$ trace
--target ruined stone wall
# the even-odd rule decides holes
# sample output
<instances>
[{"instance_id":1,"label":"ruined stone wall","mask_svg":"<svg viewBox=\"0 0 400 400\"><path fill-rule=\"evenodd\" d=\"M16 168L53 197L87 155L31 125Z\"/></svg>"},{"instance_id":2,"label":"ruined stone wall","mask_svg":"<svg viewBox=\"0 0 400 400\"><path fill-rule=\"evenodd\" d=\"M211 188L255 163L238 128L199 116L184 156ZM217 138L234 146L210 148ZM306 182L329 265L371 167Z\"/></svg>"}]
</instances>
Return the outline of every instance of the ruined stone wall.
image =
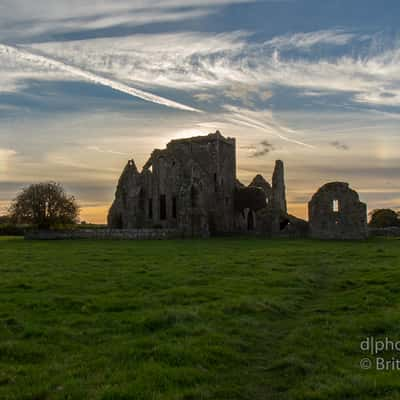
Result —
<instances>
[{"instance_id":1,"label":"ruined stone wall","mask_svg":"<svg viewBox=\"0 0 400 400\"><path fill-rule=\"evenodd\" d=\"M165 228L178 228L178 219L177 212L174 211L174 200L177 211L180 207L181 203L178 204L180 188L183 178L183 171L181 167L181 160L165 152L158 151L154 152L150 160L151 170L148 168L144 170L142 174L144 178L142 188L145 200L145 218L142 225L148 227L159 226Z\"/></svg>"},{"instance_id":2,"label":"ruined stone wall","mask_svg":"<svg viewBox=\"0 0 400 400\"><path fill-rule=\"evenodd\" d=\"M109 228L138 229L166 229L179 230L183 236L207 236L211 234L238 233L255 233L263 235L295 234L304 236L304 232L308 230L308 223L288 215L283 161L276 161L271 186L261 175L257 175L247 188L236 179L236 147L235 139L223 137L218 131L209 135L171 141L164 150L154 150L139 174L133 160L129 161L121 176L117 187L115 199L109 213L108 222Z\"/></svg>"},{"instance_id":3,"label":"ruined stone wall","mask_svg":"<svg viewBox=\"0 0 400 400\"><path fill-rule=\"evenodd\" d=\"M250 187L256 187L261 189L264 191L266 198L266 202L268 206L271 203L272 199L272 188L271 186L265 179L262 175L258 174L253 179L249 186Z\"/></svg>"},{"instance_id":4,"label":"ruined stone wall","mask_svg":"<svg viewBox=\"0 0 400 400\"><path fill-rule=\"evenodd\" d=\"M284 165L281 160L277 160L275 164L272 180L272 207L276 210L280 210L283 214L287 214L286 189L285 185L284 170Z\"/></svg>"},{"instance_id":5,"label":"ruined stone wall","mask_svg":"<svg viewBox=\"0 0 400 400\"><path fill-rule=\"evenodd\" d=\"M287 211L286 194L284 171L284 163L277 159L272 178L272 187L261 175L257 175L247 188L238 181L236 189L235 201L236 205L235 224L236 231L246 232L250 232L254 231L260 234L268 235L278 235L285 228L287 224L291 224L289 231L304 236L303 224L299 224L299 221L288 215Z\"/></svg>"},{"instance_id":6,"label":"ruined stone wall","mask_svg":"<svg viewBox=\"0 0 400 400\"><path fill-rule=\"evenodd\" d=\"M116 197L108 216L108 225L120 229L129 229L138 228L140 224L140 215L138 214L139 206L139 197L140 193L141 177L133 160L130 160L127 164L119 180L116 192Z\"/></svg>"},{"instance_id":7,"label":"ruined stone wall","mask_svg":"<svg viewBox=\"0 0 400 400\"><path fill-rule=\"evenodd\" d=\"M350 189L348 184L343 182L334 182L323 185L314 196L309 203L309 220L311 236L315 238L328 239L363 239L368 236L367 221L367 208L365 204L360 202L358 194L354 190Z\"/></svg>"},{"instance_id":8,"label":"ruined stone wall","mask_svg":"<svg viewBox=\"0 0 400 400\"><path fill-rule=\"evenodd\" d=\"M183 236L180 231L171 229L86 229L88 230L76 229L78 230L58 231L30 231L25 234L25 240L68 240L85 239L108 240L158 240L179 238Z\"/></svg>"},{"instance_id":9,"label":"ruined stone wall","mask_svg":"<svg viewBox=\"0 0 400 400\"><path fill-rule=\"evenodd\" d=\"M235 140L225 138L219 132L206 136L171 141L165 150L155 150L140 174L128 165L121 177L117 190L115 200L109 214L109 227L146 228L157 227L182 230L188 234L196 235L200 233L205 234L210 231L221 232L231 231L233 226L233 199L236 173ZM122 224L116 224L122 220Z\"/></svg>"},{"instance_id":10,"label":"ruined stone wall","mask_svg":"<svg viewBox=\"0 0 400 400\"><path fill-rule=\"evenodd\" d=\"M374 236L383 237L396 237L400 238L400 227L388 227L384 228L369 228L368 230L369 236L376 237Z\"/></svg>"},{"instance_id":11,"label":"ruined stone wall","mask_svg":"<svg viewBox=\"0 0 400 400\"><path fill-rule=\"evenodd\" d=\"M224 232L232 232L234 225L234 197L236 177L236 153L235 142L234 138L229 140L222 140L217 141L218 149L217 176L216 185L216 191L214 190L216 198L215 221L217 227L217 231Z\"/></svg>"}]
</instances>

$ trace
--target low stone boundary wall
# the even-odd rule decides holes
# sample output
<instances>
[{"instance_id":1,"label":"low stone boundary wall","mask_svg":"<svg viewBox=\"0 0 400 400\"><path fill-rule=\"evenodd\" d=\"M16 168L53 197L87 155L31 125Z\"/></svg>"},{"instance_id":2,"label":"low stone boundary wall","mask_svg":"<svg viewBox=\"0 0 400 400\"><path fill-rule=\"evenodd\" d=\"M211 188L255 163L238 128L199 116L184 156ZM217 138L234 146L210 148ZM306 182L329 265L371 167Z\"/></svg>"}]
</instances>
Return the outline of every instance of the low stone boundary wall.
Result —
<instances>
[{"instance_id":1,"label":"low stone boundary wall","mask_svg":"<svg viewBox=\"0 0 400 400\"><path fill-rule=\"evenodd\" d=\"M178 230L168 229L129 229L125 230L111 229L89 229L85 230L77 229L78 230L60 231L33 231L25 233L25 240L63 240L86 239L109 240L159 240L179 238L183 236Z\"/></svg>"},{"instance_id":2,"label":"low stone boundary wall","mask_svg":"<svg viewBox=\"0 0 400 400\"><path fill-rule=\"evenodd\" d=\"M370 228L369 231L369 235L373 237L375 236L388 237L400 237L400 227L389 227L387 228Z\"/></svg>"}]
</instances>

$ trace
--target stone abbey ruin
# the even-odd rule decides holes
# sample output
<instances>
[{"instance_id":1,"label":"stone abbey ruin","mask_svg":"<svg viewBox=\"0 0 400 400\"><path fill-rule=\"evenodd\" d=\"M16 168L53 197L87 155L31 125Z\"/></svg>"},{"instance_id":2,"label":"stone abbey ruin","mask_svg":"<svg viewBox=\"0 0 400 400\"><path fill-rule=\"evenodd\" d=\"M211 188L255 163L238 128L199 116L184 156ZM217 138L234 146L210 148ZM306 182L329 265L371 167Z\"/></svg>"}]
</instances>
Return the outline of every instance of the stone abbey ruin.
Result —
<instances>
[{"instance_id":1,"label":"stone abbey ruin","mask_svg":"<svg viewBox=\"0 0 400 400\"><path fill-rule=\"evenodd\" d=\"M165 150L154 150L140 173L132 159L128 162L119 180L114 201L109 211L108 220L109 228L123 230L150 230L161 229L178 232L184 237L200 236L204 237L221 234L247 233L274 236L282 235L334 239L362 239L367 237L367 214L366 205L360 202L357 193L349 188L347 183L338 182L326 184L314 195L309 204L309 222L300 219L288 214L287 209L283 161L276 161L271 185L261 175L257 175L247 187L236 178L236 143L234 138L226 138L218 131L210 135L170 141Z\"/></svg>"},{"instance_id":2,"label":"stone abbey ruin","mask_svg":"<svg viewBox=\"0 0 400 400\"><path fill-rule=\"evenodd\" d=\"M309 204L309 216L310 232L312 237L326 239L362 239L367 238L368 234L367 221L367 207L365 203L360 202L358 193L351 189L347 183L339 182L328 183L321 187L313 196Z\"/></svg>"}]
</instances>

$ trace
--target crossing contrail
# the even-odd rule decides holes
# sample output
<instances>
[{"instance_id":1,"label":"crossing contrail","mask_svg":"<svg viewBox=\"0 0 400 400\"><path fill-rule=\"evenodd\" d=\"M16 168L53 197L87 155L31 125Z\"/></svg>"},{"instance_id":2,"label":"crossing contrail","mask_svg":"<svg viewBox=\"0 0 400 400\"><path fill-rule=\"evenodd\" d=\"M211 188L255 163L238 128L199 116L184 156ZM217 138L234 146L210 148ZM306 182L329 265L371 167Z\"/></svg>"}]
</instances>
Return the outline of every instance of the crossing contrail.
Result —
<instances>
[{"instance_id":1,"label":"crossing contrail","mask_svg":"<svg viewBox=\"0 0 400 400\"><path fill-rule=\"evenodd\" d=\"M250 117L235 107L228 106L224 107L232 113L228 118L229 120L242 125L251 127L256 129L269 131L284 141L292 143L309 148L313 149L316 147L306 143L289 137L285 134L289 133L293 133L294 131L288 128L282 126L272 121L267 124L257 119Z\"/></svg>"},{"instance_id":2,"label":"crossing contrail","mask_svg":"<svg viewBox=\"0 0 400 400\"><path fill-rule=\"evenodd\" d=\"M51 68L56 68L96 84L111 88L115 90L149 102L180 110L201 113L201 110L168 99L127 85L117 81L109 79L83 69L73 66L52 58L46 55L40 54L17 47L8 45L0 44L0 54L8 54L27 62L38 65Z\"/></svg>"}]
</instances>

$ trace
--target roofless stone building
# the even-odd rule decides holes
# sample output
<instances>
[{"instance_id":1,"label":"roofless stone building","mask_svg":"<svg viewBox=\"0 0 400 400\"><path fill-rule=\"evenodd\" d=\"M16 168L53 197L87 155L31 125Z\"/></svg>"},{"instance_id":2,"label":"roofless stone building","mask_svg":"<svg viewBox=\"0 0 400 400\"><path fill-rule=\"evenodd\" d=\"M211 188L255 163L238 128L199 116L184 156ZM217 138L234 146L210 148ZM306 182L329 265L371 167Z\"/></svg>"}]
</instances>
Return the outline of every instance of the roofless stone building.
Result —
<instances>
[{"instance_id":1,"label":"roofless stone building","mask_svg":"<svg viewBox=\"0 0 400 400\"><path fill-rule=\"evenodd\" d=\"M342 182L332 182L324 185L316 192L309 203L309 218L310 232L312 237L324 239L364 239L368 237L367 218L367 207L365 203L360 202L359 196L356 191L351 189L348 183Z\"/></svg>"},{"instance_id":2,"label":"roofless stone building","mask_svg":"<svg viewBox=\"0 0 400 400\"><path fill-rule=\"evenodd\" d=\"M177 229L187 236L206 236L210 234L219 234L239 232L260 232L273 233L285 228L290 221L287 212L284 178L284 167L282 161L277 161L271 185L261 175L257 175L249 186L242 185L236 178L236 139L223 137L218 130L215 134L171 141L164 150L154 150L140 173L133 160L129 161L122 174L117 187L115 200L109 212L108 221L109 227L118 229L164 228Z\"/></svg>"},{"instance_id":3,"label":"roofless stone building","mask_svg":"<svg viewBox=\"0 0 400 400\"><path fill-rule=\"evenodd\" d=\"M206 236L218 234L247 233L257 233L269 236L286 234L293 236L309 236L330 239L361 239L367 237L367 217L365 204L360 202L357 193L349 188L348 184L339 182L326 184L315 194L309 204L310 223L289 215L287 211L284 165L282 161L276 161L271 185L260 175L256 175L250 184L246 186L239 182L236 176L236 143L234 138L226 138L218 131L210 135L171 141L164 150L154 150L141 172L138 170L133 159L128 162L119 180L114 201L108 215L108 228L129 230L162 228L177 231L183 236Z\"/></svg>"}]
</instances>

